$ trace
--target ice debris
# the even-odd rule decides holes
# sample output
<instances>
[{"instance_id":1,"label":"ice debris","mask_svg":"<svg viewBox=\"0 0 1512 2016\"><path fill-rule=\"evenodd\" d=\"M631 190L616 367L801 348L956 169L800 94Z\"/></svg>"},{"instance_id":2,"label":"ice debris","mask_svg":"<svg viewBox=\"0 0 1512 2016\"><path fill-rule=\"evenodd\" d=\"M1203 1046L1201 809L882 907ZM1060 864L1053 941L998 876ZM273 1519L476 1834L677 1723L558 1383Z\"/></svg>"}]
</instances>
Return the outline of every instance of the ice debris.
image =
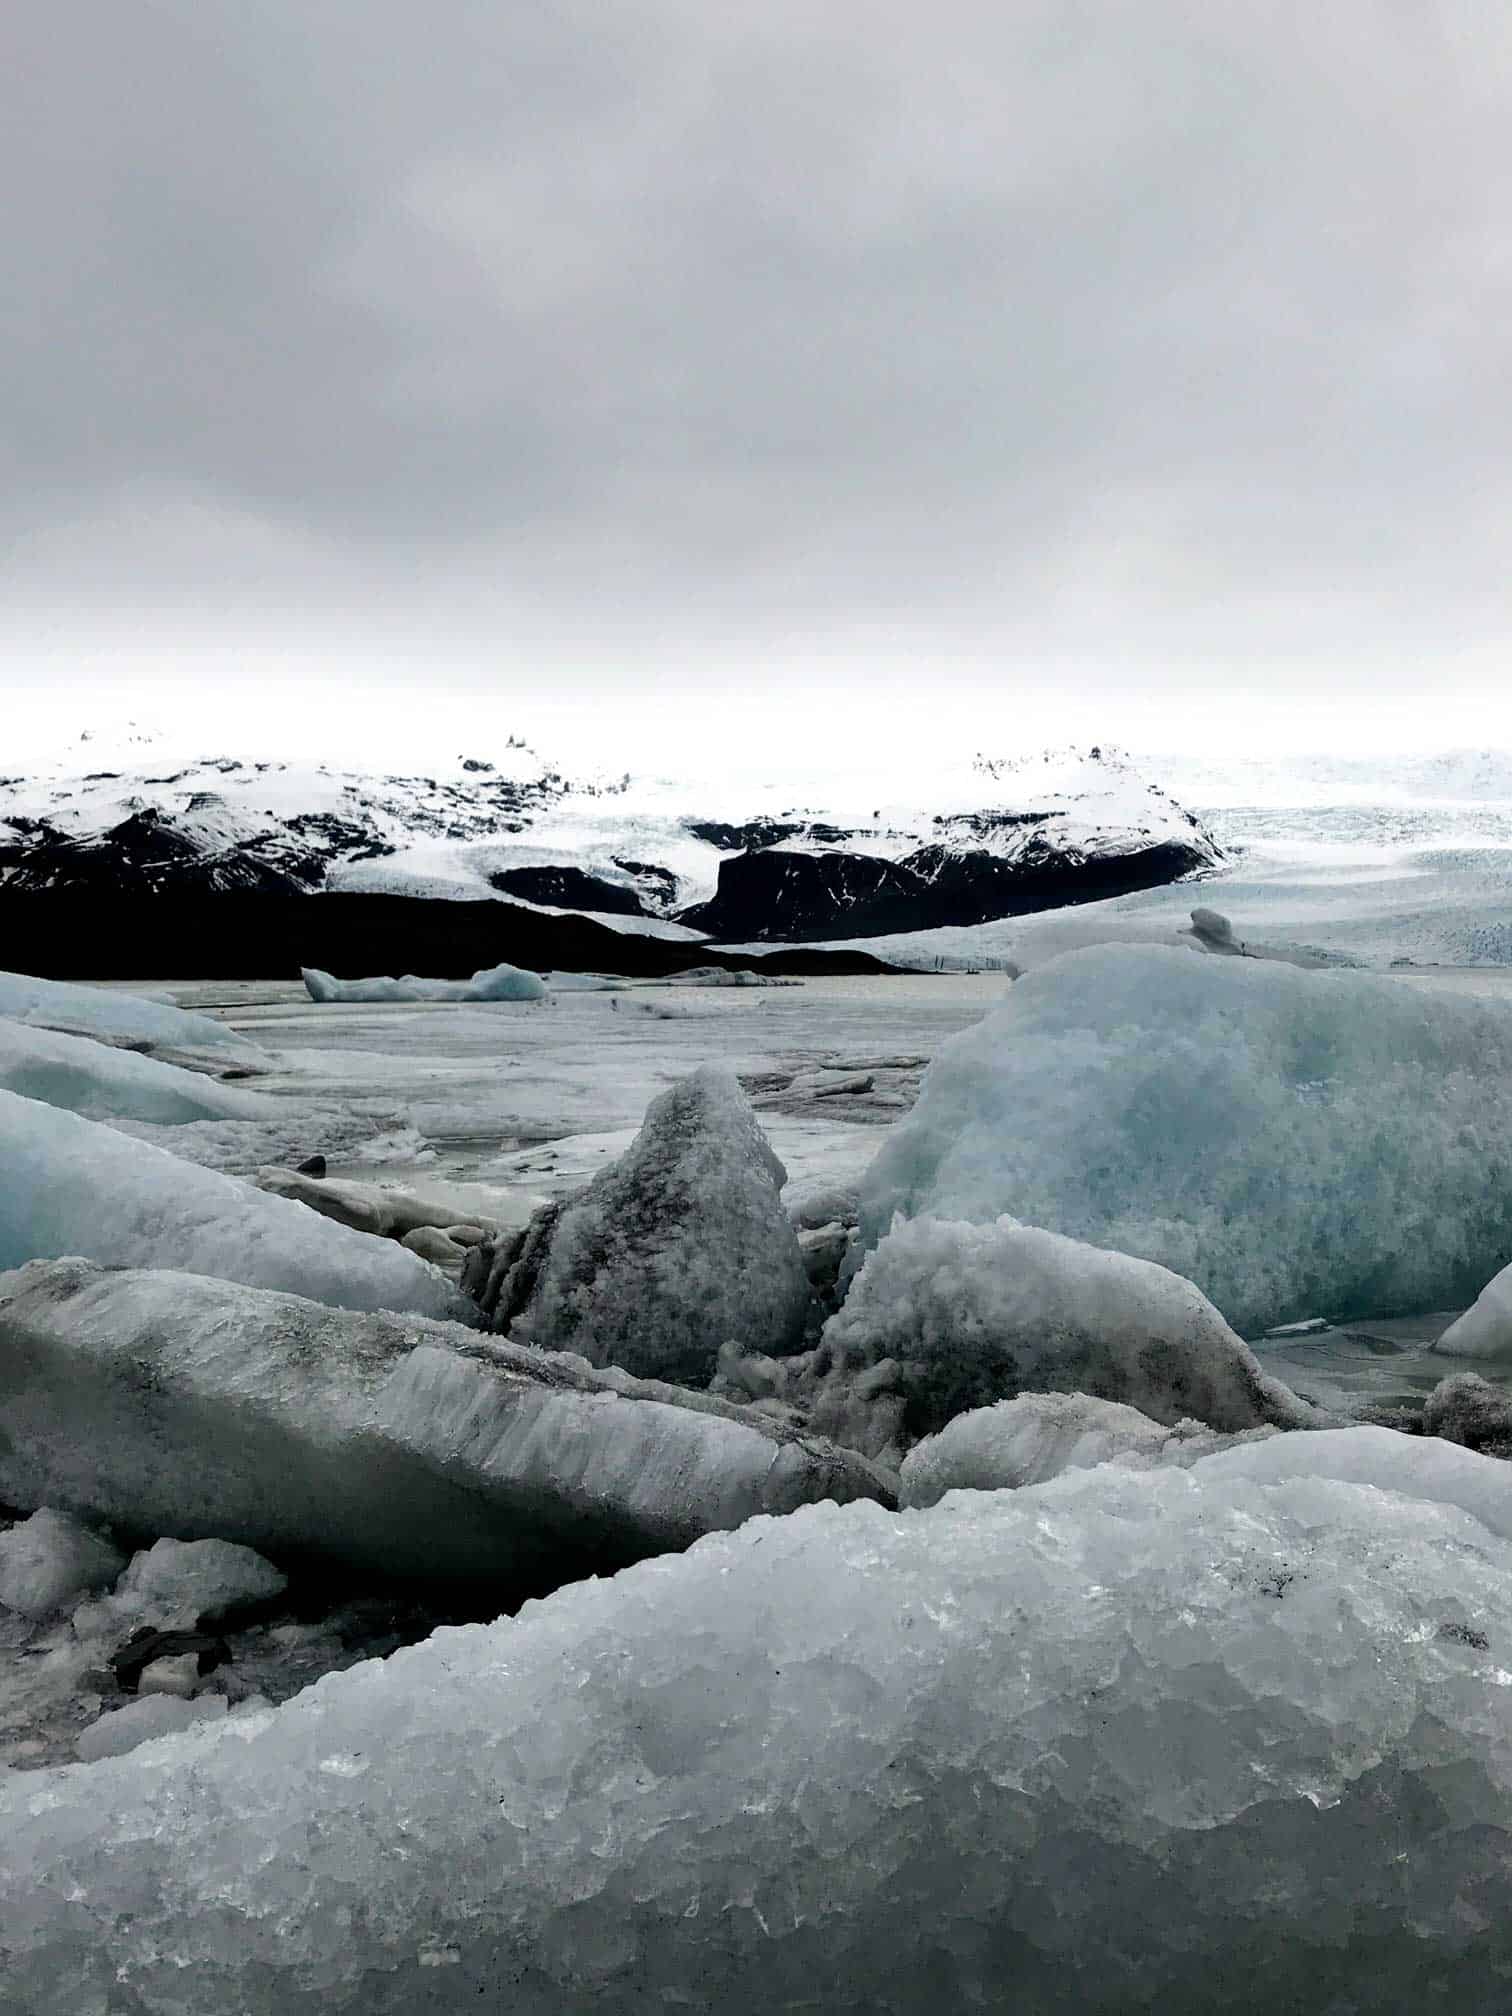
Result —
<instances>
[{"instance_id":1,"label":"ice debris","mask_svg":"<svg viewBox=\"0 0 1512 2016\"><path fill-rule=\"evenodd\" d=\"M322 1003L386 1003L539 1001L549 992L539 975L503 962L493 968L477 970L467 981L428 978L412 975L341 980L320 969L301 968L301 977L312 1000Z\"/></svg>"},{"instance_id":2,"label":"ice debris","mask_svg":"<svg viewBox=\"0 0 1512 2016\"><path fill-rule=\"evenodd\" d=\"M1223 1467L1329 1437L1284 1436L1180 1470L1079 1469L1024 1491L964 1494L902 1517L865 1505L815 1507L561 1593L495 1625L455 1630L328 1680L273 1711L238 1715L91 1767L0 1778L0 1898L8 1996L30 2016L235 2010L242 2016L449 2016L507 2000L513 2016L637 2016L649 2006L904 2016L967 2008L1036 2016L1325 2010L1339 2016L1414 2016L1426 2007L1498 2008L1512 1991L1512 1762L1505 1739L1505 1650L1512 1641L1512 1547L1451 1504L1301 1473L1273 1485ZM1434 1449L1506 1479L1505 1469L1444 1446L1391 1435L1398 1484Z\"/></svg>"},{"instance_id":3,"label":"ice debris","mask_svg":"<svg viewBox=\"0 0 1512 2016\"><path fill-rule=\"evenodd\" d=\"M678 1082L652 1102L629 1150L575 1195L543 1210L521 1236L482 1249L468 1274L493 1327L545 1348L578 1351L595 1365L615 1364L641 1376L705 1385L727 1340L766 1352L790 1350L801 1340L811 1298L802 1253L779 1196L786 1176L731 1072L711 1065Z\"/></svg>"},{"instance_id":4,"label":"ice debris","mask_svg":"<svg viewBox=\"0 0 1512 2016\"><path fill-rule=\"evenodd\" d=\"M1193 1280L1243 1334L1322 1313L1336 1319L1464 1306L1512 1251L1512 1013L1504 1004L1412 990L1384 977L1309 972L1256 960L1192 958L1171 948L1112 946L1066 954L1017 981L996 1013L943 1046L929 1069L917 1106L897 1124L863 1183L863 1239L873 1245L897 1213L985 1221L1008 1211L1022 1221L1160 1263Z\"/></svg>"},{"instance_id":5,"label":"ice debris","mask_svg":"<svg viewBox=\"0 0 1512 2016\"><path fill-rule=\"evenodd\" d=\"M286 1198L265 1195L237 1178L193 1166L155 1146L60 1109L0 1090L0 1136L5 1144L4 1182L0 1184L0 1270L34 1259L73 1255L120 1267L167 1267L255 1286L290 1290L334 1305L363 1310L385 1308L464 1318L471 1307L444 1276L411 1253L330 1222Z\"/></svg>"},{"instance_id":6,"label":"ice debris","mask_svg":"<svg viewBox=\"0 0 1512 2016\"><path fill-rule=\"evenodd\" d=\"M1474 1372L1464 1372L1447 1377L1434 1388L1425 1402L1422 1420L1423 1432L1498 1458L1512 1459L1512 1396Z\"/></svg>"},{"instance_id":7,"label":"ice debris","mask_svg":"<svg viewBox=\"0 0 1512 2016\"><path fill-rule=\"evenodd\" d=\"M109 1272L72 1260L31 1266L0 1280L0 1497L19 1505L56 1505L143 1531L238 1541L285 1562L323 1560L435 1586L473 1583L521 1593L691 1543L702 1534L825 1496L891 1498L890 1480L863 1461L757 1414L674 1388L416 1318L337 1311L298 1298L170 1272Z\"/></svg>"},{"instance_id":8,"label":"ice debris","mask_svg":"<svg viewBox=\"0 0 1512 2016\"><path fill-rule=\"evenodd\" d=\"M114 1583L125 1565L125 1556L112 1543L68 1513L46 1505L0 1534L0 1606L32 1620L68 1608L85 1594Z\"/></svg>"},{"instance_id":9,"label":"ice debris","mask_svg":"<svg viewBox=\"0 0 1512 2016\"><path fill-rule=\"evenodd\" d=\"M858 1366L899 1365L895 1385L907 1398L907 1423L914 1437L937 1430L952 1416L1023 1391L1071 1391L1122 1402L1167 1425L1191 1417L1220 1430L1235 1431L1270 1422L1298 1427L1314 1419L1311 1409L1260 1367L1249 1349L1193 1284L1161 1266L1003 1218L984 1225L927 1217L899 1221L863 1263L845 1302L824 1328L823 1342L837 1361Z\"/></svg>"}]
</instances>

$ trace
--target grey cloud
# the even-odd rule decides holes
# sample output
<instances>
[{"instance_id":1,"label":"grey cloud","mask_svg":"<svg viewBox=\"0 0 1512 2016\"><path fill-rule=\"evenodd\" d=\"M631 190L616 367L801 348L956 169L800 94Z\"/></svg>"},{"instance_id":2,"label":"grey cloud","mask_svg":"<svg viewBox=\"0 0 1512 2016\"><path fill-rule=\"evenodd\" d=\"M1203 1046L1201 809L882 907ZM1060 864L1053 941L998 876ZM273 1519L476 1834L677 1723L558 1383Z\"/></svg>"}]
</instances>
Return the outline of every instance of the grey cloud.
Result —
<instances>
[{"instance_id":1,"label":"grey cloud","mask_svg":"<svg viewBox=\"0 0 1512 2016\"><path fill-rule=\"evenodd\" d=\"M990 637L1183 647L1247 626L1284 644L1305 623L1363 642L1495 624L1512 487L1512 264L1502 250L1512 169L1512 27L1501 5L1349 0L1317 12L1259 0L812 5L812 0L397 5L394 0L141 0L119 5L12 8L0 33L9 297L0 315L8 394L0 457L0 511L23 593L37 553L48 588L114 594L95 563L113 518L134 526L132 564L190 598L249 522L268 593L293 600L438 581L478 604L513 593L570 626L591 606L652 628L912 618Z\"/></svg>"}]
</instances>

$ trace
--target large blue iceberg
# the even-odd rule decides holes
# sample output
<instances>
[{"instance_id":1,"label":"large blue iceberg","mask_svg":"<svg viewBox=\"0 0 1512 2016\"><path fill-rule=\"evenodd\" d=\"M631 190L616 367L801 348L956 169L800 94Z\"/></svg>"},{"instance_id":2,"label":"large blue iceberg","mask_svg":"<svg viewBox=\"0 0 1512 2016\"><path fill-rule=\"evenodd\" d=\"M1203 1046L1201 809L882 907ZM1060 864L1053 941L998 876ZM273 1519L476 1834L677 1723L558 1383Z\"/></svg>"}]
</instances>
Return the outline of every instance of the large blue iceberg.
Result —
<instances>
[{"instance_id":1,"label":"large blue iceberg","mask_svg":"<svg viewBox=\"0 0 1512 2016\"><path fill-rule=\"evenodd\" d=\"M1006 1212L1021 1221L1159 1263L1191 1279L1244 1335L1303 1317L1379 1315L1464 1307L1512 1257L1512 1010L1388 979L1245 960L1197 959L1178 949L1108 945L1066 955L1020 978L999 1010L943 1047L927 1074L917 1107L895 1130L868 1173L862 1192L864 1244L883 1237L896 1213L987 1222Z\"/></svg>"}]
</instances>

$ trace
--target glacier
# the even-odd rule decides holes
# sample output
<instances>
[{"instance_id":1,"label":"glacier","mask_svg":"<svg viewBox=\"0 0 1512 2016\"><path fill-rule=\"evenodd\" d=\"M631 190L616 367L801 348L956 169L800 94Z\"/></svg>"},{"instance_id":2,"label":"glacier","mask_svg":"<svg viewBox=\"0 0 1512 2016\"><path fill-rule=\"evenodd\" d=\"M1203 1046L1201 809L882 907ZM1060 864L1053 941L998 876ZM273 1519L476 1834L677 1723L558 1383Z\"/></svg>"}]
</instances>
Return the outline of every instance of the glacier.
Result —
<instances>
[{"instance_id":1,"label":"glacier","mask_svg":"<svg viewBox=\"0 0 1512 2016\"><path fill-rule=\"evenodd\" d=\"M1339 2016L1416 2016L1424 2007L1492 2008L1512 1993L1512 1777L1501 1648L1512 1641L1512 1553L1505 1538L1437 1494L1425 1468L1422 1496L1305 1472L1316 1446L1371 1435L1281 1435L1185 1469L1075 1471L1017 1492L958 1493L926 1512L824 1504L706 1539L689 1552L564 1590L497 1624L456 1629L324 1681L278 1709L235 1713L90 1765L0 1777L5 1994L30 2016L176 2016L225 2007L245 2016L438 2016L507 2004L514 2016L628 2016L655 2007L925 2016L943 2007L1100 2016L1158 2006L1169 2016L1311 2008ZM1397 1481L1418 1479L1424 1445L1375 1430L1393 1445ZM1303 1465L1283 1479L1240 1472L1295 1444ZM1442 1444L1442 1452L1505 1481L1506 1468Z\"/></svg>"},{"instance_id":2,"label":"glacier","mask_svg":"<svg viewBox=\"0 0 1512 2016\"><path fill-rule=\"evenodd\" d=\"M936 1053L914 1110L893 1128L861 1187L863 1243L875 1246L898 1212L984 1222L1006 1212L1024 1222L1159 1263L1192 1280L1242 1334L1309 1317L1385 1315L1465 1306L1512 1253L1512 1015L1503 1004L1413 989L1392 979L1241 959L1195 958L1175 948L1107 946L1064 954L1013 983L1001 1007Z\"/></svg>"},{"instance_id":3,"label":"glacier","mask_svg":"<svg viewBox=\"0 0 1512 2016\"><path fill-rule=\"evenodd\" d=\"M472 1307L442 1274L402 1247L337 1224L294 1201L264 1193L235 1178L189 1164L164 1150L73 1113L0 1089L0 1137L6 1149L5 1181L0 1187L0 1271L34 1259L72 1255L114 1266L168 1267L254 1286L288 1289L345 1308L410 1310L433 1316L467 1318Z\"/></svg>"}]
</instances>

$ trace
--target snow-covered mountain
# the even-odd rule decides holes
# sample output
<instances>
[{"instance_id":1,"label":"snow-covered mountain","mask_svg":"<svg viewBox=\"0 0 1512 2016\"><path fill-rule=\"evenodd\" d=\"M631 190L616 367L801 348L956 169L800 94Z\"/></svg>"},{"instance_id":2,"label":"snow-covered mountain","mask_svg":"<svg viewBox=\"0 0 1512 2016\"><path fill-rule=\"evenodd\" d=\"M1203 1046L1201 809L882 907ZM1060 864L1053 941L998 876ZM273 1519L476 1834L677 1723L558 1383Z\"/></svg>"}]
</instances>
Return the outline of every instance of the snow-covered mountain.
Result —
<instances>
[{"instance_id":1,"label":"snow-covered mountain","mask_svg":"<svg viewBox=\"0 0 1512 2016\"><path fill-rule=\"evenodd\" d=\"M0 780L0 888L111 894L346 891L470 899L493 897L601 917L636 930L693 932L729 941L791 941L968 923L1163 883L1217 865L1221 852L1202 824L1110 750L1068 751L1012 763L976 757L955 776L930 781L927 806L891 799L880 784L849 786L850 803L819 802L832 783L751 786L736 802L713 786L652 778L569 777L517 739L420 774L378 775L326 765L220 755L191 761L154 760L152 741L137 732L117 744L87 738L59 760Z\"/></svg>"}]
</instances>

